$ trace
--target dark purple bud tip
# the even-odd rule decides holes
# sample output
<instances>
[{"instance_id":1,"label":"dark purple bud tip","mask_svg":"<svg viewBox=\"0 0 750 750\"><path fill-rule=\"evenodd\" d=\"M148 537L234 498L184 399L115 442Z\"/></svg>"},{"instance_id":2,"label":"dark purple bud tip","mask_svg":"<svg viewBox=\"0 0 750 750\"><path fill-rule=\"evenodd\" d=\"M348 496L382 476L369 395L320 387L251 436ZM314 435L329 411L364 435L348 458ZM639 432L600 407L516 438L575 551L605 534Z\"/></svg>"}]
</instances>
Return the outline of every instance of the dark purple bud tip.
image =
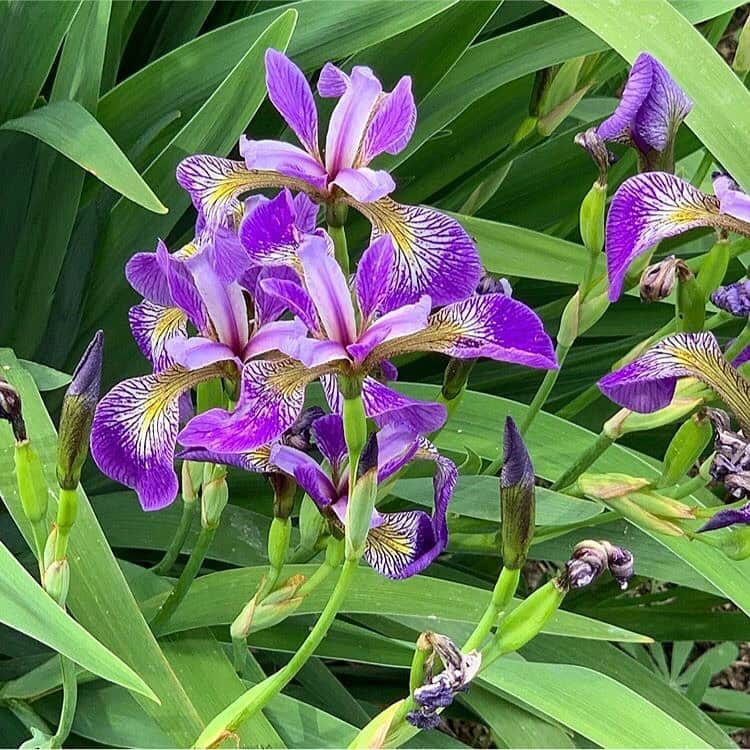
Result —
<instances>
[{"instance_id":1,"label":"dark purple bud tip","mask_svg":"<svg viewBox=\"0 0 750 750\"><path fill-rule=\"evenodd\" d=\"M750 316L750 280L743 280L726 286L722 286L715 290L711 295L711 301L719 308L737 317L746 318Z\"/></svg>"},{"instance_id":2,"label":"dark purple bud tip","mask_svg":"<svg viewBox=\"0 0 750 750\"><path fill-rule=\"evenodd\" d=\"M99 398L101 381L104 335L100 329L94 336L85 351L74 372L66 396L82 396L87 405L95 406Z\"/></svg>"},{"instance_id":3,"label":"dark purple bud tip","mask_svg":"<svg viewBox=\"0 0 750 750\"><path fill-rule=\"evenodd\" d=\"M500 477L501 487L508 488L520 485L527 487L533 487L535 481L533 464L522 436L512 417L508 416L505 423L503 449L503 464Z\"/></svg>"},{"instance_id":4,"label":"dark purple bud tip","mask_svg":"<svg viewBox=\"0 0 750 750\"><path fill-rule=\"evenodd\" d=\"M422 706L433 710L449 706L454 700L455 690L447 673L443 672L433 679L433 681L418 688L414 691L414 698L417 703Z\"/></svg>"},{"instance_id":5,"label":"dark purple bud tip","mask_svg":"<svg viewBox=\"0 0 750 750\"><path fill-rule=\"evenodd\" d=\"M314 422L321 417L326 416L322 408L315 406L307 408L303 411L291 427L282 435L281 442L284 444L304 452L309 452L311 449L311 429Z\"/></svg>"},{"instance_id":6,"label":"dark purple bud tip","mask_svg":"<svg viewBox=\"0 0 750 750\"><path fill-rule=\"evenodd\" d=\"M564 585L571 589L584 587L590 584L595 580L608 568L622 589L627 588L628 582L634 573L634 557L629 550L616 546L605 540L598 541L586 540L575 546L571 559L566 563L565 572L562 577Z\"/></svg>"},{"instance_id":7,"label":"dark purple bud tip","mask_svg":"<svg viewBox=\"0 0 750 750\"><path fill-rule=\"evenodd\" d=\"M357 479L361 478L367 473L371 471L377 471L378 465L378 451L377 432L371 432L362 451L357 469Z\"/></svg>"},{"instance_id":8,"label":"dark purple bud tip","mask_svg":"<svg viewBox=\"0 0 750 750\"><path fill-rule=\"evenodd\" d=\"M718 512L705 524L699 530L699 532L705 532L727 527L736 524L750 524L750 503L749 503L738 509L725 509Z\"/></svg>"},{"instance_id":9,"label":"dark purple bud tip","mask_svg":"<svg viewBox=\"0 0 750 750\"><path fill-rule=\"evenodd\" d=\"M630 580L634 574L634 555L628 550L618 546L612 545L607 542L603 542L608 554L608 564L611 574L622 590L627 589Z\"/></svg>"},{"instance_id":10,"label":"dark purple bud tip","mask_svg":"<svg viewBox=\"0 0 750 750\"><path fill-rule=\"evenodd\" d=\"M408 713L406 718L408 723L420 730L426 730L435 729L440 726L441 720L439 714L430 711L422 710L415 710Z\"/></svg>"},{"instance_id":11,"label":"dark purple bud tip","mask_svg":"<svg viewBox=\"0 0 750 750\"><path fill-rule=\"evenodd\" d=\"M23 419L21 398L16 389L5 380L0 377L0 418L9 422L13 431L16 442L23 442L27 437L24 419Z\"/></svg>"},{"instance_id":12,"label":"dark purple bud tip","mask_svg":"<svg viewBox=\"0 0 750 750\"><path fill-rule=\"evenodd\" d=\"M508 279L495 277L484 271L475 290L477 295L500 294L510 297L512 296L512 287Z\"/></svg>"}]
</instances>

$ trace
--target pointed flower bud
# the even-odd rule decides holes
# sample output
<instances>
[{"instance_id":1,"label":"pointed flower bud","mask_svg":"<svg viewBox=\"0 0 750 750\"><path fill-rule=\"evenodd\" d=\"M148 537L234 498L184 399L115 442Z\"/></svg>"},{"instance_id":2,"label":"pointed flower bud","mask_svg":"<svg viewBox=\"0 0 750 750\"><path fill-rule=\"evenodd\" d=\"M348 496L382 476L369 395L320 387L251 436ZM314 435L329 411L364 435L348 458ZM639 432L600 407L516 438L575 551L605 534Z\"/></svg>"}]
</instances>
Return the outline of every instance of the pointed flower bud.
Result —
<instances>
[{"instance_id":1,"label":"pointed flower bud","mask_svg":"<svg viewBox=\"0 0 750 750\"><path fill-rule=\"evenodd\" d=\"M634 557L629 550L613 545L607 541L586 540L576 545L570 560L566 562L564 571L560 578L563 587L570 589L581 588L587 586L602 575L608 568L622 590L626 589L630 578L634 573Z\"/></svg>"},{"instance_id":2,"label":"pointed flower bud","mask_svg":"<svg viewBox=\"0 0 750 750\"><path fill-rule=\"evenodd\" d=\"M509 415L506 419L504 438L504 461L500 476L500 488L502 523L502 546L501 551L504 567L511 569L522 568L534 533L535 511L535 478L533 465L524 441L513 419Z\"/></svg>"},{"instance_id":3,"label":"pointed flower bud","mask_svg":"<svg viewBox=\"0 0 750 750\"><path fill-rule=\"evenodd\" d=\"M274 517L269 530L268 545L268 553L269 563L272 569L279 570L283 567L289 547L291 532L291 521L287 518Z\"/></svg>"},{"instance_id":4,"label":"pointed flower bud","mask_svg":"<svg viewBox=\"0 0 750 750\"><path fill-rule=\"evenodd\" d=\"M88 445L95 408L99 398L101 379L103 343L103 332L98 331L88 346L76 369L63 401L59 432L57 460L57 475L60 486L64 489L72 490L78 486L82 466L88 453Z\"/></svg>"},{"instance_id":5,"label":"pointed flower bud","mask_svg":"<svg viewBox=\"0 0 750 750\"><path fill-rule=\"evenodd\" d=\"M598 179L583 198L579 212L579 227L582 240L584 245L592 254L597 255L603 250L605 234L605 217L607 190L606 183L602 185Z\"/></svg>"},{"instance_id":6,"label":"pointed flower bud","mask_svg":"<svg viewBox=\"0 0 750 750\"><path fill-rule=\"evenodd\" d=\"M0 376L0 418L9 422L13 431L15 439L18 443L26 440L27 436L25 424L22 413L22 405L20 396L17 390L4 379Z\"/></svg>"},{"instance_id":7,"label":"pointed flower bud","mask_svg":"<svg viewBox=\"0 0 750 750\"><path fill-rule=\"evenodd\" d=\"M711 301L719 308L737 317L746 318L750 317L750 280L743 280L726 286L722 286L715 290L711 296Z\"/></svg>"},{"instance_id":8,"label":"pointed flower bud","mask_svg":"<svg viewBox=\"0 0 750 750\"><path fill-rule=\"evenodd\" d=\"M703 452L712 436L711 423L703 414L694 414L680 426L671 441L665 453L663 464L663 472L658 484L662 487L668 487L677 483L692 468Z\"/></svg>"},{"instance_id":9,"label":"pointed flower bud","mask_svg":"<svg viewBox=\"0 0 750 750\"><path fill-rule=\"evenodd\" d=\"M454 642L446 636L434 633L425 633L424 637L432 647L433 653L428 659L426 673L428 677L424 684L414 690L413 697L419 708L408 713L407 720L411 725L421 729L436 728L440 724L439 711L451 705L456 694L468 690L469 684L479 672L482 660L481 653L475 650L464 655ZM432 669L435 655L439 656L444 668L442 672L432 676Z\"/></svg>"},{"instance_id":10,"label":"pointed flower bud","mask_svg":"<svg viewBox=\"0 0 750 750\"><path fill-rule=\"evenodd\" d=\"M15 463L17 484L20 498L25 515L34 525L46 520L49 490L43 471L40 459L28 440L15 444Z\"/></svg>"}]
</instances>

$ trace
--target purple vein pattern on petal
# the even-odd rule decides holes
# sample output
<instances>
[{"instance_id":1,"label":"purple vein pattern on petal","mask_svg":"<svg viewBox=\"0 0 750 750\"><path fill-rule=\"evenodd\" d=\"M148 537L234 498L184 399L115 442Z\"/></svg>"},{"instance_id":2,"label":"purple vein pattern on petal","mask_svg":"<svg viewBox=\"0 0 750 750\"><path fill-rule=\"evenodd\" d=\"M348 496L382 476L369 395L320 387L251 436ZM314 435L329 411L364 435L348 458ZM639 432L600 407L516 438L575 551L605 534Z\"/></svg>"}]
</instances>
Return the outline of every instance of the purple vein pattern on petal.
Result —
<instances>
[{"instance_id":1,"label":"purple vein pattern on petal","mask_svg":"<svg viewBox=\"0 0 750 750\"><path fill-rule=\"evenodd\" d=\"M394 241L396 253L389 294L394 298L391 307L418 299L423 294L430 294L435 305L442 305L462 299L473 293L481 276L481 265L478 252L473 241L456 220L429 207L398 204L389 198L385 198L369 204L357 202L351 203L370 220L373 228L372 240L389 233Z\"/></svg>"},{"instance_id":2,"label":"purple vein pattern on petal","mask_svg":"<svg viewBox=\"0 0 750 750\"><path fill-rule=\"evenodd\" d=\"M126 277L133 289L145 299L157 305L168 307L174 305L166 276L160 264L156 252L138 252L130 258L126 265L125 270ZM163 242L159 239L158 244L163 246L163 252L168 252Z\"/></svg>"},{"instance_id":3,"label":"purple vein pattern on petal","mask_svg":"<svg viewBox=\"0 0 750 750\"><path fill-rule=\"evenodd\" d=\"M178 460L186 460L232 466L245 471L257 473L273 471L273 466L269 463L270 446L263 446L256 450L245 453L218 453L198 448L182 449L177 455Z\"/></svg>"},{"instance_id":4,"label":"purple vein pattern on petal","mask_svg":"<svg viewBox=\"0 0 750 750\"><path fill-rule=\"evenodd\" d=\"M370 417L381 427L389 425L401 426L411 431L415 434L426 435L442 427L447 417L446 409L442 404L415 400L391 389L373 378L368 377L364 380L362 392L366 415Z\"/></svg>"},{"instance_id":5,"label":"purple vein pattern on petal","mask_svg":"<svg viewBox=\"0 0 750 750\"><path fill-rule=\"evenodd\" d=\"M336 489L330 479L314 459L307 454L294 448L276 443L271 450L271 461L273 465L294 477L299 484L319 506L325 507L333 503L338 499Z\"/></svg>"},{"instance_id":6,"label":"purple vein pattern on petal","mask_svg":"<svg viewBox=\"0 0 750 750\"><path fill-rule=\"evenodd\" d=\"M300 192L293 198L295 214L296 214L295 223L298 229L304 233L311 233L315 230L317 223L317 218L319 211L319 206L304 193Z\"/></svg>"},{"instance_id":7,"label":"purple vein pattern on petal","mask_svg":"<svg viewBox=\"0 0 750 750\"><path fill-rule=\"evenodd\" d=\"M597 127L597 133L602 140L615 141L626 139L635 120L637 114L648 94L651 87L653 77L652 60L650 55L643 53L638 56L631 69L619 103L614 113Z\"/></svg>"},{"instance_id":8,"label":"purple vein pattern on petal","mask_svg":"<svg viewBox=\"0 0 750 750\"><path fill-rule=\"evenodd\" d=\"M301 287L298 275L293 269L287 266L269 266L262 267L257 275L255 283L250 290L254 305L254 322L257 327L276 320L287 310L288 306L284 300L277 295L269 294L263 285L267 280L285 281L296 284Z\"/></svg>"},{"instance_id":9,"label":"purple vein pattern on petal","mask_svg":"<svg viewBox=\"0 0 750 750\"><path fill-rule=\"evenodd\" d=\"M273 104L295 133L307 151L315 157L318 153L318 116L310 86L302 71L282 53L272 49L268 49L265 56L266 80L269 98Z\"/></svg>"},{"instance_id":10,"label":"purple vein pattern on petal","mask_svg":"<svg viewBox=\"0 0 750 750\"><path fill-rule=\"evenodd\" d=\"M395 254L392 238L387 234L375 240L363 253L358 264L354 283L358 304L363 320L367 321L373 314L388 312L383 306L388 290L391 270L394 262Z\"/></svg>"},{"instance_id":11,"label":"purple vein pattern on petal","mask_svg":"<svg viewBox=\"0 0 750 750\"><path fill-rule=\"evenodd\" d=\"M666 338L652 347L642 356L619 370L609 374L599 381L599 387L603 394L619 405L637 412L648 413L668 406L674 395L677 380L682 377L693 376L696 371L696 363L705 360L707 354L712 357L721 358L722 354L714 336L708 332L693 334L677 334Z\"/></svg>"},{"instance_id":12,"label":"purple vein pattern on petal","mask_svg":"<svg viewBox=\"0 0 750 750\"><path fill-rule=\"evenodd\" d=\"M378 484L383 483L406 466L418 451L418 436L411 430L404 426L392 424L384 427L377 433L378 451Z\"/></svg>"},{"instance_id":13,"label":"purple vein pattern on petal","mask_svg":"<svg viewBox=\"0 0 750 750\"><path fill-rule=\"evenodd\" d=\"M164 307L145 300L141 303L131 308L128 317L133 336L140 350L151 363L155 372L163 370L174 363L168 351L169 342L176 339L185 339L187 335L186 328L186 316L180 309L173 307Z\"/></svg>"},{"instance_id":14,"label":"purple vein pattern on petal","mask_svg":"<svg viewBox=\"0 0 750 750\"><path fill-rule=\"evenodd\" d=\"M609 299L614 302L620 297L627 269L635 258L661 240L680 234L693 228L712 225L718 213L718 203L716 199L701 192L686 181L666 172L648 172L631 177L622 184L613 198L607 218L606 231L606 251L609 282Z\"/></svg>"},{"instance_id":15,"label":"purple vein pattern on petal","mask_svg":"<svg viewBox=\"0 0 750 750\"><path fill-rule=\"evenodd\" d=\"M347 455L347 448L344 436L343 421L339 414L331 414L319 418L313 423L312 432L316 444L321 453L331 466L334 473L338 475Z\"/></svg>"},{"instance_id":16,"label":"purple vein pattern on petal","mask_svg":"<svg viewBox=\"0 0 750 750\"><path fill-rule=\"evenodd\" d=\"M383 96L372 119L367 128L362 149L362 163L367 164L376 156L383 152L395 155L405 148L413 133L415 127L417 112L411 88L411 80L410 76L404 76L398 82L393 91Z\"/></svg>"},{"instance_id":17,"label":"purple vein pattern on petal","mask_svg":"<svg viewBox=\"0 0 750 750\"><path fill-rule=\"evenodd\" d=\"M340 68L327 61L321 70L317 86L319 94L325 98L337 98L343 95L349 83L349 76L344 73Z\"/></svg>"},{"instance_id":18,"label":"purple vein pattern on petal","mask_svg":"<svg viewBox=\"0 0 750 750\"><path fill-rule=\"evenodd\" d=\"M291 194L288 190L284 190L271 200L264 198L257 202L253 210L244 217L240 226L239 235L242 244L252 262L263 265L294 264L299 247L301 237L295 227L296 212Z\"/></svg>"}]
</instances>

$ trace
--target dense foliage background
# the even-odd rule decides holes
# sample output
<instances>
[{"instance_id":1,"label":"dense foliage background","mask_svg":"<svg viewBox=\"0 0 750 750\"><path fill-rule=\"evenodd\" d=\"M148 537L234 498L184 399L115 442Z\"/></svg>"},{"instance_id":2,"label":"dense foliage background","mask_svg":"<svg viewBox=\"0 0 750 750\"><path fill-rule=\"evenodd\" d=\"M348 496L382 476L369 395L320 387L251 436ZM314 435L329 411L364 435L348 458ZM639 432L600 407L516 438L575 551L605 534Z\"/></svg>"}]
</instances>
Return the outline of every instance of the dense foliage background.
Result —
<instances>
[{"instance_id":1,"label":"dense foliage background","mask_svg":"<svg viewBox=\"0 0 750 750\"><path fill-rule=\"evenodd\" d=\"M563 308L583 273L586 255L578 233L578 209L597 172L573 137L613 111L629 63L643 49L658 57L696 104L677 140L677 173L688 178L715 160L750 188L750 95L729 65L746 12L738 0L552 0L471 0L232 2L62 1L5 2L0 9L0 161L3 175L0 215L0 360L9 379L24 388L29 431L44 449L45 466L54 474L54 431L45 409L56 415L66 378L96 328L106 331L105 386L147 368L128 331L127 310L137 300L122 274L125 262L136 250L151 250L158 236L176 248L192 236L193 208L173 177L178 161L190 153L232 154L239 136L285 137L265 97L262 62L265 46L284 46L286 38L255 40L290 6L300 14L286 51L312 78L326 60L373 66L387 90L406 72L412 76L419 114L415 135L405 152L379 161L395 175L397 199L453 211L477 241L486 269L511 279L515 296L534 306L554 337ZM750 658L750 562L733 562L707 547L653 533L606 510L541 488L537 498L537 531L523 585L530 591L587 535L624 544L636 554L638 579L626 595L610 580L567 598L564 612L515 658L499 661L450 711L445 730L413 739L414 746L635 747L728 747L748 741ZM152 611L165 583L147 571L170 540L180 509L144 515L135 499L88 466L82 480L90 501L77 522L69 607L82 626L128 664L161 697L162 705L88 674L81 689L71 744L149 747L189 744L200 727L243 688L227 657L227 627L256 588L264 569L272 496L255 475L231 475L232 499L202 575L164 637L155 641L138 610ZM366 570L345 612L292 687L240 733L242 746L344 746L373 713L404 693L414 637L427 627L459 637L477 620L500 565L496 540L499 515L496 481L480 469L497 457L505 414L521 418L542 377L535 372L487 361L476 366L464 403L439 437L438 446L460 464L462 476L451 508L449 552L420 577L394 584ZM615 408L593 386L618 359L674 316L671 304L641 305L636 293L628 294L577 342L528 440L539 479L553 481L593 440ZM0 628L0 745L17 745L28 737L21 705L53 724L61 698L48 647L58 648L52 619L42 631L27 627ZM588 76L573 90L553 127L513 143L529 113L538 72L584 57ZM627 435L598 461L597 469L654 478L675 425ZM251 636L260 668L269 673L301 642L326 596L318 591L297 616ZM2 431L0 458L0 542L29 569L33 559L15 523L26 531L13 486L11 438ZM401 379L412 394L435 397L445 360L427 356L401 364ZM662 244L657 253L698 259L714 243L707 229ZM0 554L0 618L25 600ZM394 495L417 504L429 502L427 477L400 480ZM610 194L635 168L635 156L626 152L610 172ZM350 245L362 247L368 227L352 220ZM745 256L737 252L726 278L743 276ZM725 341L738 329L728 324L715 331ZM715 505L713 494L703 489L696 498Z\"/></svg>"}]
</instances>

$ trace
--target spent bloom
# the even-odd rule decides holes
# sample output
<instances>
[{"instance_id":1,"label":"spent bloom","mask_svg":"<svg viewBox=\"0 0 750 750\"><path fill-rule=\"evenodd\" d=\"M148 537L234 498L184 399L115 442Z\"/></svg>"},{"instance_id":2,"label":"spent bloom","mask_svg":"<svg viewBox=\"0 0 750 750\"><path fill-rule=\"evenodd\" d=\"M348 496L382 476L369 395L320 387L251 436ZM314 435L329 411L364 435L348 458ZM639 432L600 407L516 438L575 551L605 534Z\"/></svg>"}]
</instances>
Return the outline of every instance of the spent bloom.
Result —
<instances>
[{"instance_id":1,"label":"spent bloom","mask_svg":"<svg viewBox=\"0 0 750 750\"><path fill-rule=\"evenodd\" d=\"M243 212L242 195L256 189L288 187L305 193L318 203L328 206L330 215L337 206L350 206L362 213L372 225L373 239L389 233L398 249L390 287L409 303L429 292L435 304L448 304L469 295L475 287L481 271L478 253L470 237L455 220L429 207L402 205L389 198L396 186L388 171L371 169L368 164L382 152L396 154L404 149L413 133L416 115L409 76L403 77L391 92L386 93L370 68L356 65L349 76L330 62L323 67L317 86L320 96L338 99L329 124L323 153L319 146L318 116L311 88L302 71L281 53L270 49L266 55L266 80L269 98L299 140L302 148L282 141L241 138L240 149L244 162L204 155L191 156L182 161L177 170L178 181L189 192L197 209L204 214L209 224L238 222Z\"/></svg>"},{"instance_id":2,"label":"spent bloom","mask_svg":"<svg viewBox=\"0 0 750 750\"><path fill-rule=\"evenodd\" d=\"M391 578L405 578L421 572L445 549L448 538L446 512L457 478L457 471L453 462L441 456L428 441L401 427L389 426L377 432L377 481L379 486L393 478L413 460L424 459L435 463L434 486L434 511L432 515L420 510L382 513L374 509L364 547L364 558L378 572ZM342 420L339 415L333 414L316 419L312 426L313 437L326 464L325 469L310 455L288 444L276 443L270 451L270 462L279 469L291 475L317 505L320 511L334 527L342 529L346 518L349 499L349 474L346 461L347 453Z\"/></svg>"},{"instance_id":3,"label":"spent bloom","mask_svg":"<svg viewBox=\"0 0 750 750\"><path fill-rule=\"evenodd\" d=\"M562 575L562 582L565 587L572 589L585 587L601 576L608 569L622 590L627 589L629 581L634 573L634 556L629 550L612 544L605 540L596 541L592 540L586 540L576 544L570 559L566 562L564 571Z\"/></svg>"}]
</instances>

